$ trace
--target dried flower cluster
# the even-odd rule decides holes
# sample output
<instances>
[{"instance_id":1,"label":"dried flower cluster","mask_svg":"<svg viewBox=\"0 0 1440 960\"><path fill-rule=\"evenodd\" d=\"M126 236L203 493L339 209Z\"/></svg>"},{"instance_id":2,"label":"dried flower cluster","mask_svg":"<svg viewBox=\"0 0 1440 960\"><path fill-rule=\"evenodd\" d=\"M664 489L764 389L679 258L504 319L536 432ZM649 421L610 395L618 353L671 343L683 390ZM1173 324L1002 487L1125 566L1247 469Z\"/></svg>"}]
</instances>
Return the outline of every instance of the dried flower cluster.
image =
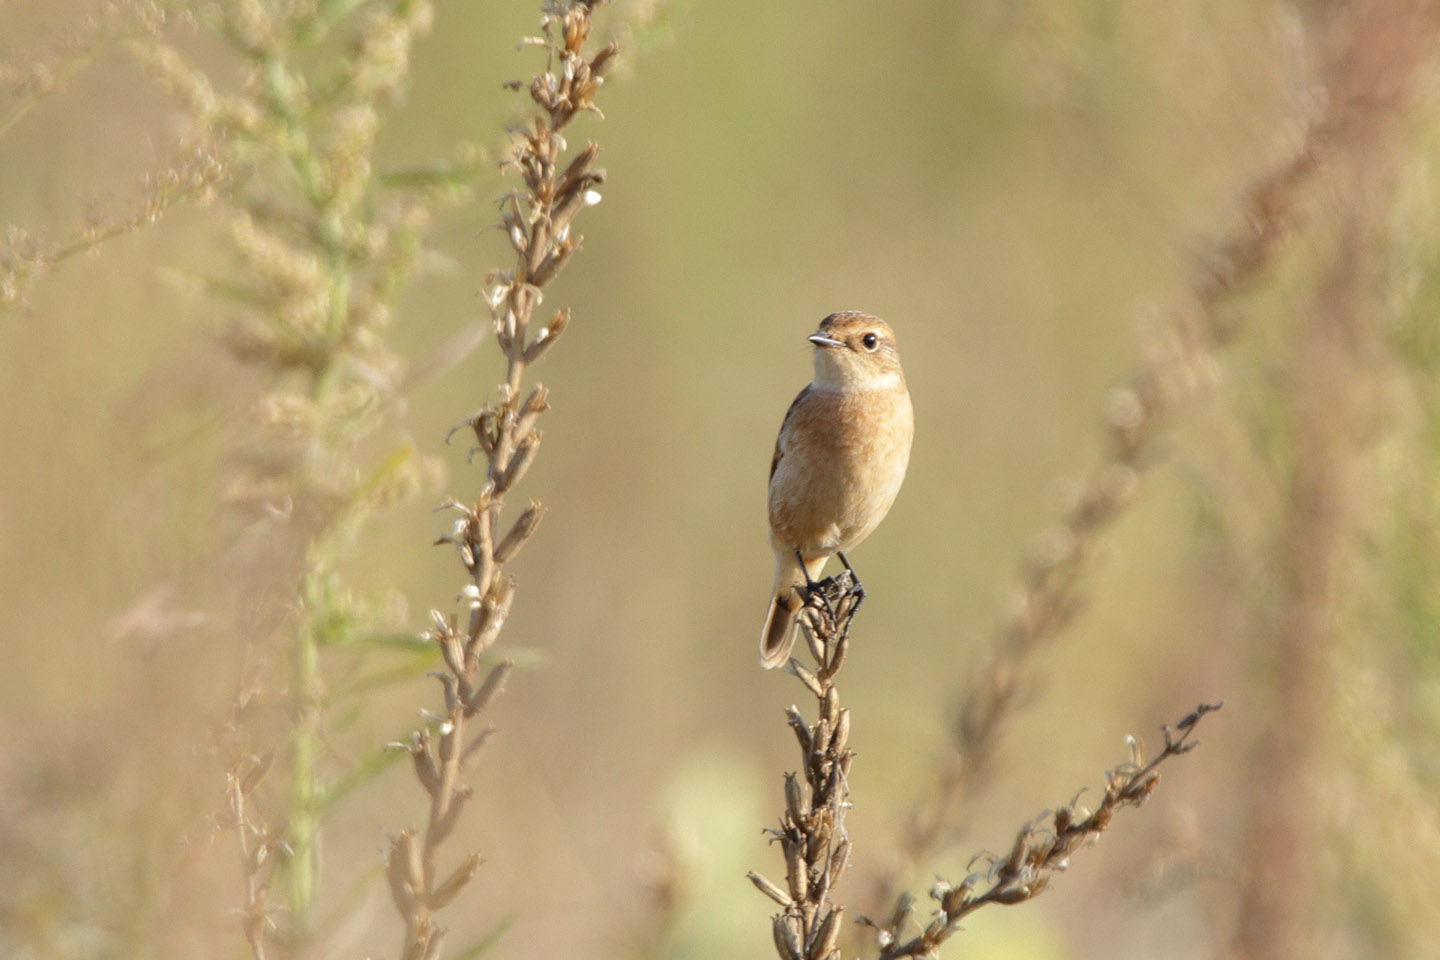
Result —
<instances>
[{"instance_id":1,"label":"dried flower cluster","mask_svg":"<svg viewBox=\"0 0 1440 960\"><path fill-rule=\"evenodd\" d=\"M842 955L837 945L845 910L832 901L832 893L850 861L850 842L843 823L849 804L848 777L854 754L848 749L850 712L841 706L835 680L848 654L850 625L864 595L852 573L848 570L809 587L800 616L801 628L817 667L813 671L793 656L785 667L817 699L816 721L808 724L796 706L787 709L787 719L799 743L802 761L800 775L788 772L785 777L786 806L778 828L768 831L780 845L787 871L784 889L754 871L748 875L754 885L784 909L773 917L774 942L781 960L837 960Z\"/></svg>"},{"instance_id":2,"label":"dried flower cluster","mask_svg":"<svg viewBox=\"0 0 1440 960\"><path fill-rule=\"evenodd\" d=\"M1203 716L1220 708L1220 704L1202 704L1176 724L1174 729L1164 728L1164 749L1147 763L1141 742L1131 737L1131 759L1106 772L1105 794L1092 812L1072 802L1051 813L1044 813L1020 829L1006 857L991 857L987 871L969 874L957 887L940 880L929 894L939 904L934 916L916 936L905 936L914 910L914 900L907 894L902 895L883 925L867 919L862 920L875 931L879 947L878 960L895 960L902 957L934 957L936 949L958 930L962 918L989 904L1014 905L1030 900L1044 891L1055 874L1066 869L1071 856L1084 845L1098 839L1119 809L1143 805L1160 781L1159 765L1171 758L1188 752L1200 743L1192 736Z\"/></svg>"},{"instance_id":3,"label":"dried flower cluster","mask_svg":"<svg viewBox=\"0 0 1440 960\"><path fill-rule=\"evenodd\" d=\"M594 98L617 51L611 43L590 54L586 49L598 1L545 3L541 36L527 42L545 47L550 61L527 88L539 110L518 132L504 166L518 171L524 186L500 199L501 225L516 253L515 267L491 273L485 294L507 370L497 396L465 421L486 461L485 480L474 500L446 502L458 515L450 532L438 541L455 547L468 579L460 595L464 612L458 616L432 611L433 628L426 636L439 647L445 669L439 674L445 709L407 745L417 777L431 802L424 830L404 829L393 839L386 862L392 898L406 925L402 955L407 960L438 958L445 934L433 914L455 898L477 870L480 859L473 853L442 875L439 857L471 794L460 776L493 731L471 732L470 723L499 692L513 664L507 660L494 661L490 652L504 625L514 594L514 580L503 570L534 533L543 512L533 501L506 527L501 520L505 501L533 463L542 438L536 423L547 408L547 389L538 384L522 392L523 373L552 347L566 327L570 314L563 309L537 328L532 317L548 284L582 243L571 227L579 210L598 201L604 172L592 166L599 149L591 142L563 163L565 127L581 112L595 111Z\"/></svg>"}]
</instances>

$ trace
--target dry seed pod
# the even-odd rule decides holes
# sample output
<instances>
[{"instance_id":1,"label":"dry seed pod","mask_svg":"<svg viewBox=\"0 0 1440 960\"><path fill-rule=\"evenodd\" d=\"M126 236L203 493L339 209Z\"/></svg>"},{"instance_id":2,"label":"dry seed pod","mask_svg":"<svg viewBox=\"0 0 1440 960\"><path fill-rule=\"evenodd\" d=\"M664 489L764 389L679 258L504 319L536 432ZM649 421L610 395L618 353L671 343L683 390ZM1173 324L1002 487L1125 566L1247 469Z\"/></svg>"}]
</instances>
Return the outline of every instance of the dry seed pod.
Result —
<instances>
[{"instance_id":1,"label":"dry seed pod","mask_svg":"<svg viewBox=\"0 0 1440 960\"><path fill-rule=\"evenodd\" d=\"M822 922L816 934L815 939L808 952L809 960L824 960L835 948L839 933L844 912L843 908L838 907L831 910Z\"/></svg>"},{"instance_id":2,"label":"dry seed pod","mask_svg":"<svg viewBox=\"0 0 1440 960\"><path fill-rule=\"evenodd\" d=\"M507 658L494 666L479 687L470 696L465 705L467 716L474 715L483 709L503 687L505 681L515 666L514 661Z\"/></svg>"},{"instance_id":3,"label":"dry seed pod","mask_svg":"<svg viewBox=\"0 0 1440 960\"><path fill-rule=\"evenodd\" d=\"M785 892L770 880L751 870L747 876L758 890L783 907L789 907L792 902Z\"/></svg>"},{"instance_id":4,"label":"dry seed pod","mask_svg":"<svg viewBox=\"0 0 1440 960\"><path fill-rule=\"evenodd\" d=\"M848 708L840 709L834 735L832 739L832 749L834 753L841 754L846 750L850 728L850 712Z\"/></svg>"},{"instance_id":5,"label":"dry seed pod","mask_svg":"<svg viewBox=\"0 0 1440 960\"><path fill-rule=\"evenodd\" d=\"M470 880L483 862L480 856L472 852L450 876L432 891L427 900L426 905L433 910L441 909L453 900Z\"/></svg>"},{"instance_id":6,"label":"dry seed pod","mask_svg":"<svg viewBox=\"0 0 1440 960\"><path fill-rule=\"evenodd\" d=\"M786 671L800 680L812 694L818 698L823 697L824 690L815 674L797 660L792 657L784 667Z\"/></svg>"},{"instance_id":7,"label":"dry seed pod","mask_svg":"<svg viewBox=\"0 0 1440 960\"><path fill-rule=\"evenodd\" d=\"M787 774L784 780L787 811L792 819L799 823L809 815L810 808L804 797L804 790L794 774Z\"/></svg>"},{"instance_id":8,"label":"dry seed pod","mask_svg":"<svg viewBox=\"0 0 1440 960\"><path fill-rule=\"evenodd\" d=\"M812 758L819 759L828 751L830 745L831 729L829 723L822 718L813 725L811 734L812 740Z\"/></svg>"},{"instance_id":9,"label":"dry seed pod","mask_svg":"<svg viewBox=\"0 0 1440 960\"><path fill-rule=\"evenodd\" d=\"M430 743L428 731L422 730L415 738L409 748L417 778L426 790L433 795L435 791L439 786L439 774L429 747Z\"/></svg>"},{"instance_id":10,"label":"dry seed pod","mask_svg":"<svg viewBox=\"0 0 1440 960\"><path fill-rule=\"evenodd\" d=\"M460 759L461 765L469 765L479 753L488 743L496 731L496 727L488 726L478 734L464 750L461 755Z\"/></svg>"},{"instance_id":11,"label":"dry seed pod","mask_svg":"<svg viewBox=\"0 0 1440 960\"><path fill-rule=\"evenodd\" d=\"M537 384L517 410L513 428L513 433L522 438L530 433L540 414L549 409L548 400L548 392L543 385ZM551 327L542 328L540 336L546 336Z\"/></svg>"},{"instance_id":12,"label":"dry seed pod","mask_svg":"<svg viewBox=\"0 0 1440 960\"><path fill-rule=\"evenodd\" d=\"M809 879L804 861L801 843L787 840L782 845L786 860L787 868L787 879L790 890L791 898L796 901L805 901L809 887Z\"/></svg>"},{"instance_id":13,"label":"dry seed pod","mask_svg":"<svg viewBox=\"0 0 1440 960\"><path fill-rule=\"evenodd\" d=\"M618 44L611 42L601 49L590 62L590 69L593 75L598 79L602 78L618 53Z\"/></svg>"},{"instance_id":14,"label":"dry seed pod","mask_svg":"<svg viewBox=\"0 0 1440 960\"><path fill-rule=\"evenodd\" d=\"M598 155L599 149L598 144L590 140L574 157L558 179L556 188L557 194L563 194L572 188L587 172Z\"/></svg>"},{"instance_id":15,"label":"dry seed pod","mask_svg":"<svg viewBox=\"0 0 1440 960\"><path fill-rule=\"evenodd\" d=\"M798 740L802 756L802 761L807 762L812 748L812 743L808 726L797 714L790 724Z\"/></svg>"},{"instance_id":16,"label":"dry seed pod","mask_svg":"<svg viewBox=\"0 0 1440 960\"><path fill-rule=\"evenodd\" d=\"M800 935L793 918L787 915L781 915L774 918L772 929L775 944L779 953L784 960L805 960L801 951L802 945Z\"/></svg>"},{"instance_id":17,"label":"dry seed pod","mask_svg":"<svg viewBox=\"0 0 1440 960\"><path fill-rule=\"evenodd\" d=\"M494 558L497 563L504 563L509 561L532 535L543 515L543 510L538 503L533 502L518 518L495 549Z\"/></svg>"},{"instance_id":18,"label":"dry seed pod","mask_svg":"<svg viewBox=\"0 0 1440 960\"><path fill-rule=\"evenodd\" d=\"M410 860L410 852L414 844L414 830L407 829L403 831L393 840L386 859L386 876L394 901L404 909L414 904L414 893L407 870L407 865Z\"/></svg>"},{"instance_id":19,"label":"dry seed pod","mask_svg":"<svg viewBox=\"0 0 1440 960\"><path fill-rule=\"evenodd\" d=\"M914 898L908 893L902 893L884 927L888 931L897 938L913 912Z\"/></svg>"},{"instance_id":20,"label":"dry seed pod","mask_svg":"<svg viewBox=\"0 0 1440 960\"><path fill-rule=\"evenodd\" d=\"M832 852L828 869L830 873L837 876L843 874L848 864L850 855L851 845L847 837L842 837Z\"/></svg>"},{"instance_id":21,"label":"dry seed pod","mask_svg":"<svg viewBox=\"0 0 1440 960\"><path fill-rule=\"evenodd\" d=\"M454 674L463 675L466 671L464 649L457 635L447 634L438 641L442 657L449 668Z\"/></svg>"},{"instance_id":22,"label":"dry seed pod","mask_svg":"<svg viewBox=\"0 0 1440 960\"><path fill-rule=\"evenodd\" d=\"M505 622L514 597L514 578L498 578L485 599L482 609L485 618L475 624L469 646L471 651L477 653L486 649L493 644Z\"/></svg>"},{"instance_id":23,"label":"dry seed pod","mask_svg":"<svg viewBox=\"0 0 1440 960\"><path fill-rule=\"evenodd\" d=\"M573 254L579 248L578 244L567 239L557 243L553 251L538 264L532 276L534 281L538 284L548 283L554 276L560 272ZM534 358L538 358L543 351L543 344L532 345L540 348L535 351Z\"/></svg>"},{"instance_id":24,"label":"dry seed pod","mask_svg":"<svg viewBox=\"0 0 1440 960\"><path fill-rule=\"evenodd\" d=\"M497 481L497 487L502 493L510 490L527 472L537 453L541 437L540 432L534 431L524 438L510 461Z\"/></svg>"}]
</instances>

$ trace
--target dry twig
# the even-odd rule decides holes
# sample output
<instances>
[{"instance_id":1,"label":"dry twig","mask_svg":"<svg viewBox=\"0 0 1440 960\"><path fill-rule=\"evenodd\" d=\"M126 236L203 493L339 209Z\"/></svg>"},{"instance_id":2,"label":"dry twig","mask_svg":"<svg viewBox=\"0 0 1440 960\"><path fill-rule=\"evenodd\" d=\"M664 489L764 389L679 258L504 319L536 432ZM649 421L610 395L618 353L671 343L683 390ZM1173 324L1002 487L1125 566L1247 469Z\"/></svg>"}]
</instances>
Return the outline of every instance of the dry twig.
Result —
<instances>
[{"instance_id":1,"label":"dry twig","mask_svg":"<svg viewBox=\"0 0 1440 960\"><path fill-rule=\"evenodd\" d=\"M273 767L276 752L270 748L257 752L251 749L244 728L258 706L261 695L249 676L245 676L223 723L218 737L226 769L226 812L218 825L233 832L243 885L239 911L242 930L255 960L267 960L274 922L266 900L274 869L282 861L283 831L272 829L259 818L251 801Z\"/></svg>"},{"instance_id":2,"label":"dry twig","mask_svg":"<svg viewBox=\"0 0 1440 960\"><path fill-rule=\"evenodd\" d=\"M507 372L497 396L465 421L486 461L485 480L477 497L469 504L452 499L444 505L459 514L450 532L438 540L455 546L469 579L459 596L467 611L463 619L432 611L433 628L427 635L439 648L444 669L437 675L444 693L444 709L433 725L417 732L408 746L416 775L431 801L424 831L405 829L394 838L386 862L392 898L406 925L402 954L404 960L432 960L440 954L444 933L432 916L462 891L482 861L473 852L443 875L439 869L440 854L472 794L461 774L490 737L493 727L471 732L470 723L500 691L514 663L506 659L493 662L489 652L498 639L513 601L514 580L502 570L532 536L543 513L534 501L506 528L501 521L504 501L532 465L542 436L536 422L548 406L546 389L538 383L522 395L523 373L549 350L568 324L569 312L563 309L536 330L532 318L543 292L582 242L570 229L577 212L599 200L595 187L604 181L604 172L592 166L599 148L589 142L562 165L565 127L581 112L598 112L593 100L618 49L612 42L593 53L586 52L593 13L605 0L546 2L542 22L543 37L528 41L547 49L548 67L533 78L527 91L539 110L519 131L505 166L520 172L524 189L507 194L500 200L501 225L516 253L515 267L490 274L486 295Z\"/></svg>"},{"instance_id":3,"label":"dry twig","mask_svg":"<svg viewBox=\"0 0 1440 960\"><path fill-rule=\"evenodd\" d=\"M985 784L992 770L1001 731L1024 693L1035 654L1064 631L1083 606L1082 579L1093 568L1103 530L1117 520L1134 501L1143 472L1155 461L1155 441L1173 414L1214 383L1215 353L1241 331L1241 322L1227 307L1233 298L1271 270L1304 219L1308 189L1328 158L1354 144L1366 129L1366 116L1349 95L1340 95L1357 64L1342 58L1323 79L1326 90L1314 99L1322 108L1287 157L1248 186L1229 232L1205 245L1197 269L1170 309L1166 325L1146 341L1128 384L1113 391L1105 406L1107 445L1100 463L1078 485L1058 525L1042 537L1044 548L1022 571L1012 611L999 624L978 667L971 672L958 697L951 735L933 767L939 772L927 797L910 812L897 844L898 862L879 878L876 902L887 903L923 859L952 843L962 828L961 809Z\"/></svg>"},{"instance_id":4,"label":"dry twig","mask_svg":"<svg viewBox=\"0 0 1440 960\"><path fill-rule=\"evenodd\" d=\"M793 656L785 668L817 699L817 720L808 724L796 706L788 707L787 718L801 749L803 784L794 772L785 774L786 807L779 828L768 831L780 844L786 866L786 886L782 888L754 871L747 875L755 886L784 909L773 917L774 941L780 960L839 960L838 936L842 928L844 908L834 903L830 896L849 863L850 843L843 824L849 804L848 777L853 755L847 746L850 724L850 710L841 707L835 680L848 654L850 625L863 597L851 572L847 570L808 589L801 613L801 628L817 667L813 672Z\"/></svg>"},{"instance_id":5,"label":"dry twig","mask_svg":"<svg viewBox=\"0 0 1440 960\"><path fill-rule=\"evenodd\" d=\"M1044 813L1019 829L1007 857L992 857L988 870L971 874L957 887L941 881L930 892L939 905L936 915L915 937L903 936L913 914L914 901L908 894L902 895L884 924L862 918L876 933L879 944L878 960L895 960L902 957L933 957L938 947L957 931L964 917L990 904L1013 905L1033 899L1045 890L1056 873L1067 869L1071 855L1100 836L1120 808L1141 806L1160 783L1159 765L1171 758L1188 752L1200 743L1192 735L1204 715L1220 708L1220 704L1202 704L1171 728L1164 727L1164 749L1147 763L1140 742L1130 737L1131 759L1106 772L1105 794L1093 812L1078 806L1075 800L1051 813Z\"/></svg>"}]
</instances>

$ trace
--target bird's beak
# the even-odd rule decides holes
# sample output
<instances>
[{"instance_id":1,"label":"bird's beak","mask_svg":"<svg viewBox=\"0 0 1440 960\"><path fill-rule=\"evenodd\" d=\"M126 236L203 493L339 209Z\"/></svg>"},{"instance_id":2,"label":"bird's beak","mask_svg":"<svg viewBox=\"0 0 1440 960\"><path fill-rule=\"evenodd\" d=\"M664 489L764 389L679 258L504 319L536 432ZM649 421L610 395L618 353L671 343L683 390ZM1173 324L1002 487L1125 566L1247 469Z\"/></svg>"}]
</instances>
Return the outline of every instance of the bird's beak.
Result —
<instances>
[{"instance_id":1,"label":"bird's beak","mask_svg":"<svg viewBox=\"0 0 1440 960\"><path fill-rule=\"evenodd\" d=\"M823 347L834 347L843 346L844 342L827 336L821 333L816 333L809 336L808 340L815 345Z\"/></svg>"}]
</instances>

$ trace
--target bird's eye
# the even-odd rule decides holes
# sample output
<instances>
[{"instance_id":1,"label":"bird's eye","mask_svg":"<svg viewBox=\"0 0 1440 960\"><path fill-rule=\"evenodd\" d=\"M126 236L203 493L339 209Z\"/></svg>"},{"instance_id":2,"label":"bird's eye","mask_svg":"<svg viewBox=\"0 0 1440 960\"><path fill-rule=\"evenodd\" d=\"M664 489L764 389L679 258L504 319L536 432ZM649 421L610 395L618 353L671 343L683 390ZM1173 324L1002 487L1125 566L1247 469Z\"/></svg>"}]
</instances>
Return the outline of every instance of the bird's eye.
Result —
<instances>
[{"instance_id":1,"label":"bird's eye","mask_svg":"<svg viewBox=\"0 0 1440 960\"><path fill-rule=\"evenodd\" d=\"M861 343L867 351L873 351L877 349L879 340L875 333L867 333L861 339Z\"/></svg>"}]
</instances>

